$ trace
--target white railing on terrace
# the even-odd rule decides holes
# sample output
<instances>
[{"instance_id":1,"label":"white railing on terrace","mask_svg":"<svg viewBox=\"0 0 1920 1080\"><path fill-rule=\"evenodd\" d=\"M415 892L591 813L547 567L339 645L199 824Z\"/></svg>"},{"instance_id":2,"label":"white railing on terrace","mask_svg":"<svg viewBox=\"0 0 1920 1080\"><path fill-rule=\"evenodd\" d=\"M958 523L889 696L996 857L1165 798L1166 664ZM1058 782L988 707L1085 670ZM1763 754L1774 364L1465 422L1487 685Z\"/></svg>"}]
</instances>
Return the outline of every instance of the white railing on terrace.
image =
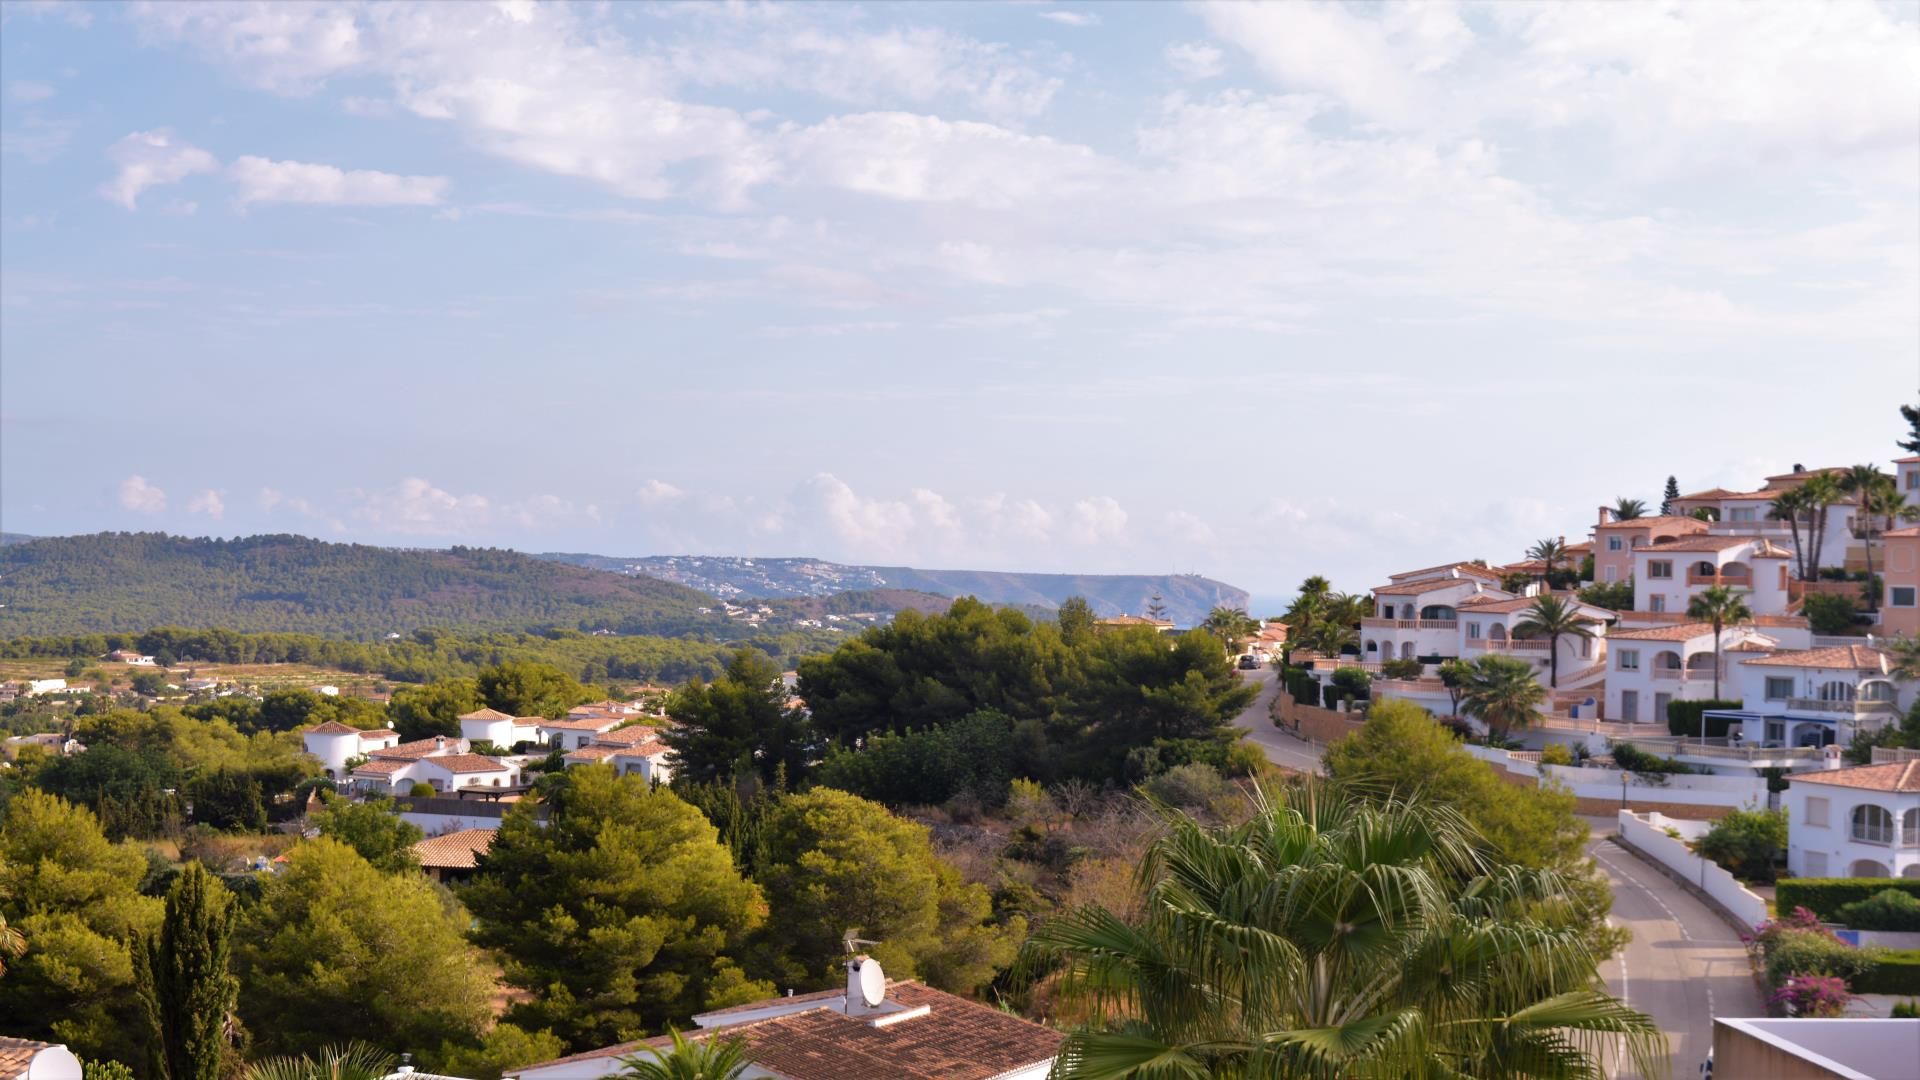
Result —
<instances>
[{"instance_id":1,"label":"white railing on terrace","mask_svg":"<svg viewBox=\"0 0 1920 1080\"><path fill-rule=\"evenodd\" d=\"M1371 684L1374 689L1403 693L1446 693L1445 683L1437 678L1420 678L1418 679L1376 679Z\"/></svg>"},{"instance_id":2,"label":"white railing on terrace","mask_svg":"<svg viewBox=\"0 0 1920 1080\"><path fill-rule=\"evenodd\" d=\"M1547 653L1551 645L1549 639L1477 638L1467 640L1467 648L1493 651L1513 652Z\"/></svg>"},{"instance_id":3,"label":"white railing on terrace","mask_svg":"<svg viewBox=\"0 0 1920 1080\"><path fill-rule=\"evenodd\" d=\"M1815 712L1857 716L1885 713L1892 714L1898 712L1893 702L1860 700L1842 701L1802 698L1790 698L1787 702L1788 711Z\"/></svg>"},{"instance_id":4,"label":"white railing on terrace","mask_svg":"<svg viewBox=\"0 0 1920 1080\"><path fill-rule=\"evenodd\" d=\"M1333 659L1321 657L1311 660L1312 670L1321 671L1331 671L1343 668L1359 668L1365 671L1376 673L1381 670L1381 663L1377 661L1361 661L1347 658Z\"/></svg>"},{"instance_id":5,"label":"white railing on terrace","mask_svg":"<svg viewBox=\"0 0 1920 1080\"><path fill-rule=\"evenodd\" d=\"M1403 619L1372 617L1363 617L1361 624L1364 628L1381 629L1457 630L1458 626L1458 619Z\"/></svg>"},{"instance_id":6,"label":"white railing on terrace","mask_svg":"<svg viewBox=\"0 0 1920 1080\"><path fill-rule=\"evenodd\" d=\"M1745 762L1756 767L1767 767L1785 764L1824 764L1828 757L1823 749L1813 747L1773 748L1751 745L1730 746L1725 740L1708 739L1704 741L1679 737L1633 736L1618 741L1626 742L1645 752L1666 756L1704 758L1716 760Z\"/></svg>"}]
</instances>

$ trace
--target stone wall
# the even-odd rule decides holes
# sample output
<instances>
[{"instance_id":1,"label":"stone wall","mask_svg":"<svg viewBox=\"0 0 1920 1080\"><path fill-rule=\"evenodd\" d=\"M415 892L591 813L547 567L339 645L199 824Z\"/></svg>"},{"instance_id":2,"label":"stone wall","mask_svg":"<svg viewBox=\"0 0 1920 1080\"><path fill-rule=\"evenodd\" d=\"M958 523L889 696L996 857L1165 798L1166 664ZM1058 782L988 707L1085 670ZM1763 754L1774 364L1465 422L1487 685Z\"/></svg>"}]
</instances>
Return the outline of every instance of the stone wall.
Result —
<instances>
[{"instance_id":1,"label":"stone wall","mask_svg":"<svg viewBox=\"0 0 1920 1080\"><path fill-rule=\"evenodd\" d=\"M1270 711L1278 724L1292 731L1301 738L1316 743L1331 743L1361 730L1365 723L1337 710L1302 705L1296 702L1283 689L1276 694Z\"/></svg>"}]
</instances>

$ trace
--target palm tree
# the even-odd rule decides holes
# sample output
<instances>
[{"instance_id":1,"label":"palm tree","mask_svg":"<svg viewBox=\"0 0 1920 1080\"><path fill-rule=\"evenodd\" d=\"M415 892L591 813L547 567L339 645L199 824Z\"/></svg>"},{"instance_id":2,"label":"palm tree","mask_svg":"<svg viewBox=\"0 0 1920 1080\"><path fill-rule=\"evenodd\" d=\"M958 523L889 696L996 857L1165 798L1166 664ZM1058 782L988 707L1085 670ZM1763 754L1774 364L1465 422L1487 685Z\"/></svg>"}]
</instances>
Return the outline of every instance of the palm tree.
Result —
<instances>
[{"instance_id":1,"label":"palm tree","mask_svg":"<svg viewBox=\"0 0 1920 1080\"><path fill-rule=\"evenodd\" d=\"M1529 559L1536 559L1545 563L1542 579L1551 585L1551 576L1556 563L1565 559L1567 552L1565 541L1561 538L1548 538L1537 542L1527 550L1526 554Z\"/></svg>"},{"instance_id":2,"label":"palm tree","mask_svg":"<svg viewBox=\"0 0 1920 1080\"><path fill-rule=\"evenodd\" d=\"M1869 612L1879 608L1879 590L1874 587L1874 568L1873 549L1875 537L1880 533L1883 521L1886 530L1891 530L1895 517L1913 514L1915 510L1907 505L1891 477L1870 465L1856 465L1842 478L1842 486L1858 499L1860 512L1859 530L1865 545L1867 582L1866 589Z\"/></svg>"},{"instance_id":3,"label":"palm tree","mask_svg":"<svg viewBox=\"0 0 1920 1080\"><path fill-rule=\"evenodd\" d=\"M1811 516L1811 533L1809 538L1812 549L1812 557L1808 569L1812 577L1817 577L1823 562L1824 541L1826 536L1829 508L1844 497L1839 482L1829 473L1819 473L1808 478L1800 488L1807 500L1807 510Z\"/></svg>"},{"instance_id":4,"label":"palm tree","mask_svg":"<svg viewBox=\"0 0 1920 1080\"><path fill-rule=\"evenodd\" d=\"M1557 689L1558 643L1561 637L1570 635L1582 638L1592 638L1587 618L1581 614L1576 604L1552 595L1540 595L1514 626L1516 636L1532 638L1545 637L1550 641L1550 685Z\"/></svg>"},{"instance_id":5,"label":"palm tree","mask_svg":"<svg viewBox=\"0 0 1920 1080\"><path fill-rule=\"evenodd\" d=\"M1220 640L1228 653L1237 652L1237 643L1242 639L1258 632L1260 625L1243 610L1223 606L1219 606L1212 609L1202 622L1199 628Z\"/></svg>"},{"instance_id":6,"label":"palm tree","mask_svg":"<svg viewBox=\"0 0 1920 1080\"><path fill-rule=\"evenodd\" d=\"M1713 697L1717 702L1720 697L1721 632L1726 625L1737 625L1751 620L1752 614L1741 592L1722 586L1711 586L1694 595L1689 603L1687 614L1690 619L1711 624L1713 632L1714 660ZM1704 736L1705 726L1703 721L1701 730Z\"/></svg>"},{"instance_id":7,"label":"palm tree","mask_svg":"<svg viewBox=\"0 0 1920 1080\"><path fill-rule=\"evenodd\" d=\"M5 916L0 913L0 976L4 976L6 969L6 958L17 957L24 954L27 948L27 943L23 934L16 928L9 925Z\"/></svg>"},{"instance_id":8,"label":"palm tree","mask_svg":"<svg viewBox=\"0 0 1920 1080\"><path fill-rule=\"evenodd\" d=\"M1487 724L1490 738L1504 739L1511 728L1530 726L1538 715L1538 707L1546 700L1547 690L1538 683L1532 664L1509 656L1490 654L1473 661L1470 675L1461 696L1461 703L1466 712Z\"/></svg>"},{"instance_id":9,"label":"palm tree","mask_svg":"<svg viewBox=\"0 0 1920 1080\"><path fill-rule=\"evenodd\" d=\"M1254 816L1240 825L1210 827L1175 812L1143 861L1144 913L1128 919L1095 904L1045 922L1027 945L1026 962L1060 968L1062 993L1088 1001L1091 1020L1066 1036L1053 1075L1068 1080L1203 1080L1382 1080L1405 1077L1602 1077L1615 1057L1647 1076L1665 1075L1666 1041L1652 1020L1605 993L1595 970L1600 959L1578 927L1558 925L1541 913L1571 911L1569 882L1558 873L1495 864L1484 841L1453 808L1396 797L1372 799L1324 782L1305 781L1257 798Z\"/></svg>"},{"instance_id":10,"label":"palm tree","mask_svg":"<svg viewBox=\"0 0 1920 1080\"><path fill-rule=\"evenodd\" d=\"M1797 577L1803 581L1810 580L1807 563L1808 553L1807 547L1802 544L1800 533L1800 517L1806 513L1809 505L1804 489L1794 489L1783 492L1770 503L1768 515L1770 519L1786 521L1789 525L1794 545Z\"/></svg>"},{"instance_id":11,"label":"palm tree","mask_svg":"<svg viewBox=\"0 0 1920 1080\"><path fill-rule=\"evenodd\" d=\"M671 1044L666 1047L650 1048L645 1056L639 1053L618 1058L625 1069L620 1076L637 1080L737 1080L752 1063L745 1040L739 1037L723 1038L714 1037L696 1041L687 1040L678 1030L670 1029Z\"/></svg>"},{"instance_id":12,"label":"palm tree","mask_svg":"<svg viewBox=\"0 0 1920 1080\"><path fill-rule=\"evenodd\" d=\"M380 1080L395 1071L395 1060L392 1055L366 1043L356 1041L345 1044L327 1047L315 1055L274 1057L247 1066L244 1074L245 1080Z\"/></svg>"},{"instance_id":13,"label":"palm tree","mask_svg":"<svg viewBox=\"0 0 1920 1080\"><path fill-rule=\"evenodd\" d=\"M1910 635L1893 639L1887 642L1884 648L1890 655L1889 673L1898 680L1920 680L1920 635Z\"/></svg>"},{"instance_id":14,"label":"palm tree","mask_svg":"<svg viewBox=\"0 0 1920 1080\"><path fill-rule=\"evenodd\" d=\"M1641 500L1622 497L1616 499L1613 509L1614 518L1619 521L1626 521L1638 519L1645 516L1647 511L1646 503Z\"/></svg>"}]
</instances>

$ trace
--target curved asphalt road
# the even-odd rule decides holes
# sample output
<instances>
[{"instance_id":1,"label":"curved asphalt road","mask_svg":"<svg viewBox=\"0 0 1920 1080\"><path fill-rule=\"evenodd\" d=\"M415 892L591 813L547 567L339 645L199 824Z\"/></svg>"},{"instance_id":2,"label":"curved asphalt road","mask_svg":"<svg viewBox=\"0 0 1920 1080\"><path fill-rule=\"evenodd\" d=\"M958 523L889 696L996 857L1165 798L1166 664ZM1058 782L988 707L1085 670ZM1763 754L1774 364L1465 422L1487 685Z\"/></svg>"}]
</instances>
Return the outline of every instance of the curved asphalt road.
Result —
<instances>
[{"instance_id":1,"label":"curved asphalt road","mask_svg":"<svg viewBox=\"0 0 1920 1080\"><path fill-rule=\"evenodd\" d=\"M1668 1035L1673 1063L1672 1080L1695 1078L1711 1044L1713 1016L1749 1017L1766 1015L1743 948L1733 928L1704 904L1650 864L1604 838L1614 831L1604 819L1588 819L1597 837L1588 847L1613 885L1613 921L1630 929L1634 937L1621 955L1601 966L1609 990L1654 1019ZM1261 685L1258 698L1236 721L1277 765L1317 773L1321 748L1281 732L1271 721L1268 710L1279 685L1271 668L1240 673Z\"/></svg>"}]
</instances>

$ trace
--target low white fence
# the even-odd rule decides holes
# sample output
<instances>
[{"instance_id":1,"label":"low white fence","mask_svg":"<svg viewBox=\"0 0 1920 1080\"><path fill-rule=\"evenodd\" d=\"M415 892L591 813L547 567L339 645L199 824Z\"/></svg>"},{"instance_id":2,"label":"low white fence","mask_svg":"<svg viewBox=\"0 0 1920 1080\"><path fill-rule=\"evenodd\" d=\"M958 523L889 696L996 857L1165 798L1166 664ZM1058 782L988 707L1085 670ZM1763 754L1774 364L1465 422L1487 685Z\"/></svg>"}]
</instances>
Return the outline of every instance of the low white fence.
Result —
<instances>
[{"instance_id":1,"label":"low white fence","mask_svg":"<svg viewBox=\"0 0 1920 1080\"><path fill-rule=\"evenodd\" d=\"M1603 768L1546 765L1513 756L1509 751L1469 745L1471 754L1517 775L1548 778L1569 788L1577 797L1733 808L1750 806L1763 807L1767 804L1766 780L1760 777L1748 777L1683 774L1656 777Z\"/></svg>"},{"instance_id":2,"label":"low white fence","mask_svg":"<svg viewBox=\"0 0 1920 1080\"><path fill-rule=\"evenodd\" d=\"M1665 829L1701 831L1697 824L1671 819L1657 813L1638 814L1622 809L1618 814L1619 837L1623 843L1672 871L1679 878L1697 886L1733 917L1747 926L1755 926L1767 920L1766 902L1747 889L1727 871L1715 864L1692 853L1684 842L1668 834Z\"/></svg>"}]
</instances>

